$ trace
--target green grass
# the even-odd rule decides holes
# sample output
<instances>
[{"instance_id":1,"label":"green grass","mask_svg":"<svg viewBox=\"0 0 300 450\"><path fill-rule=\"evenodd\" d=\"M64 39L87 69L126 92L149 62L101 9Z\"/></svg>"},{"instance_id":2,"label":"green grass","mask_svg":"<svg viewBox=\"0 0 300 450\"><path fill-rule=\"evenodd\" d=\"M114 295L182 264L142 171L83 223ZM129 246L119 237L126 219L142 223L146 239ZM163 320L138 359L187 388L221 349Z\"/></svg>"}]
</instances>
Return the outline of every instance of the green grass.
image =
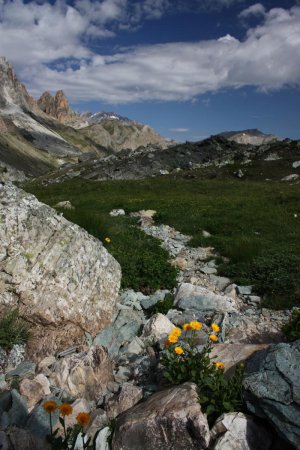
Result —
<instances>
[{"instance_id":1,"label":"green grass","mask_svg":"<svg viewBox=\"0 0 300 450\"><path fill-rule=\"evenodd\" d=\"M26 344L30 336L29 329L29 325L23 320L19 317L17 309L12 309L4 314L0 319L0 346L7 350L11 350L15 344Z\"/></svg>"},{"instance_id":2,"label":"green grass","mask_svg":"<svg viewBox=\"0 0 300 450\"><path fill-rule=\"evenodd\" d=\"M75 211L64 211L65 217L77 223L102 240L108 235L111 239L110 250L120 262L123 270L123 285L137 288L142 287L145 291L160 288L171 288L175 283L175 275L173 269L166 263L167 255L159 246L158 242L144 235L137 229L131 227L133 221L128 218L110 218L109 211L114 208L123 208L127 213L143 209L156 209L158 221L172 226L184 233L191 235L190 246L213 246L223 256L230 258L230 262L221 267L222 273L232 276L236 281L257 285L257 291L265 297L265 305L278 308L300 305L300 186L256 178L254 169L248 168L249 179L238 180L229 175L235 170L232 166L224 168L223 175L213 179L204 176L205 172L200 170L185 174L135 181L117 181L93 182L77 179L61 184L55 184L44 187L35 184L27 185L25 189L37 195L39 199L51 205L63 200L70 200L76 207ZM212 234L212 238L204 238L201 230L207 230ZM267 170L264 165L260 171L267 175Z\"/></svg>"}]
</instances>

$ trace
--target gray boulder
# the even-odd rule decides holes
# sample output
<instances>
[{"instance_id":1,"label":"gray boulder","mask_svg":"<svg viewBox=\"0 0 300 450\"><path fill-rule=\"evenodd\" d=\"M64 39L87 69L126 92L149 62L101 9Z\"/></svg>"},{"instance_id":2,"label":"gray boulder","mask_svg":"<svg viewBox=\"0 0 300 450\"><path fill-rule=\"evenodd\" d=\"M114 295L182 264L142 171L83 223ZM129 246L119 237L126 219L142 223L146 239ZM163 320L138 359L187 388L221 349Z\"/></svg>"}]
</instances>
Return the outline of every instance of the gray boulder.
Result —
<instances>
[{"instance_id":1,"label":"gray boulder","mask_svg":"<svg viewBox=\"0 0 300 450\"><path fill-rule=\"evenodd\" d=\"M121 275L120 266L104 247L101 242L76 225L71 223L51 208L41 203L32 195L28 194L8 182L0 192L0 208L1 212L0 229L1 248L0 253L0 306L13 307L20 305L20 313L25 318L29 318L31 323L35 324L32 330L32 338L29 344L29 354L38 359L48 354L83 341L85 331L94 335L110 323L115 310Z\"/></svg>"},{"instance_id":2,"label":"gray boulder","mask_svg":"<svg viewBox=\"0 0 300 450\"><path fill-rule=\"evenodd\" d=\"M244 415L243 413L231 412L232 413L223 414L215 423L211 431L212 443L212 450L271 450L271 438L269 432L260 424L256 423L255 418L251 416Z\"/></svg>"},{"instance_id":3,"label":"gray boulder","mask_svg":"<svg viewBox=\"0 0 300 450\"><path fill-rule=\"evenodd\" d=\"M120 415L117 421L113 441L113 450L181 450L185 449L194 450L206 449L208 447L210 435L206 417L201 411L201 407L199 403L196 387L193 383L185 383L182 385L173 387L157 393L153 395L146 401L137 405Z\"/></svg>"},{"instance_id":4,"label":"gray boulder","mask_svg":"<svg viewBox=\"0 0 300 450\"><path fill-rule=\"evenodd\" d=\"M182 283L179 288L176 294L174 303L178 307L183 310L190 309L200 311L211 311L228 312L232 312L236 311L237 306L236 302L233 298L221 295L216 294L209 290L200 286L195 285L188 283Z\"/></svg>"},{"instance_id":5,"label":"gray boulder","mask_svg":"<svg viewBox=\"0 0 300 450\"><path fill-rule=\"evenodd\" d=\"M256 353L248 362L244 383L245 397L248 408L251 412L260 417L267 419L284 439L297 448L300 448L300 339L290 344L284 343L273 345L266 349Z\"/></svg>"}]
</instances>

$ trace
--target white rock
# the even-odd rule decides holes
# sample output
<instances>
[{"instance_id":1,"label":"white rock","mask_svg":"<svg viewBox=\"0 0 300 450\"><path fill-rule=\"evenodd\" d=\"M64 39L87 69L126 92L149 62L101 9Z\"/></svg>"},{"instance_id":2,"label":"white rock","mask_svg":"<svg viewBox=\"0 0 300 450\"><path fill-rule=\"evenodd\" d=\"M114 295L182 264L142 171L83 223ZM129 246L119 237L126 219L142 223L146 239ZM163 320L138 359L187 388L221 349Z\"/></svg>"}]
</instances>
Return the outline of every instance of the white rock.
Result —
<instances>
[{"instance_id":1,"label":"white rock","mask_svg":"<svg viewBox=\"0 0 300 450\"><path fill-rule=\"evenodd\" d=\"M294 163L293 161L292 167L295 168L299 168L300 166L300 161L295 161Z\"/></svg>"},{"instance_id":2,"label":"white rock","mask_svg":"<svg viewBox=\"0 0 300 450\"><path fill-rule=\"evenodd\" d=\"M211 437L215 442L211 450L254 450L269 450L271 447L271 439L268 431L262 426L257 424L252 416L247 416L241 413L232 412L222 415L216 422L211 432Z\"/></svg>"},{"instance_id":3,"label":"white rock","mask_svg":"<svg viewBox=\"0 0 300 450\"><path fill-rule=\"evenodd\" d=\"M154 338L157 340L161 339L164 335L169 334L174 327L174 326L170 320L164 315L160 313L157 313L148 320L144 327L142 335L142 338Z\"/></svg>"},{"instance_id":4,"label":"white rock","mask_svg":"<svg viewBox=\"0 0 300 450\"><path fill-rule=\"evenodd\" d=\"M175 297L175 305L184 310L189 309L194 309L200 311L236 312L237 310L237 306L236 301L232 298L225 296L216 294L209 290L200 286L195 285L188 283L182 283L179 287Z\"/></svg>"},{"instance_id":5,"label":"white rock","mask_svg":"<svg viewBox=\"0 0 300 450\"><path fill-rule=\"evenodd\" d=\"M95 450L109 450L110 448L108 441L108 439L111 434L109 427L104 427L99 433L96 439L95 446Z\"/></svg>"},{"instance_id":6,"label":"white rock","mask_svg":"<svg viewBox=\"0 0 300 450\"><path fill-rule=\"evenodd\" d=\"M299 175L297 174L291 174L287 176L282 178L281 181L293 181L299 178Z\"/></svg>"},{"instance_id":7,"label":"white rock","mask_svg":"<svg viewBox=\"0 0 300 450\"><path fill-rule=\"evenodd\" d=\"M115 217L120 216L124 216L125 214L125 213L124 209L113 209L110 213L109 212L110 216Z\"/></svg>"},{"instance_id":8,"label":"white rock","mask_svg":"<svg viewBox=\"0 0 300 450\"><path fill-rule=\"evenodd\" d=\"M55 206L54 204L54 208L59 208L68 210L72 210L76 208L71 204L71 202L69 201L60 201L62 202L58 202Z\"/></svg>"}]
</instances>

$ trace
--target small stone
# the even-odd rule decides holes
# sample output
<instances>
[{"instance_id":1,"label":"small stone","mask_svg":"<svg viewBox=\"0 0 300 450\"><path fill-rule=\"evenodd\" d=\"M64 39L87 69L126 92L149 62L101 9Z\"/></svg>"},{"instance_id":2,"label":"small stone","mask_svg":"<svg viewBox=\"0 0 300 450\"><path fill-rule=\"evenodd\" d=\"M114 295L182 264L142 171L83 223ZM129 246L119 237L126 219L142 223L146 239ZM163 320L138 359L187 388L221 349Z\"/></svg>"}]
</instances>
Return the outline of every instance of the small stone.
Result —
<instances>
[{"instance_id":1,"label":"small stone","mask_svg":"<svg viewBox=\"0 0 300 450\"><path fill-rule=\"evenodd\" d=\"M178 268L178 269L183 271L187 269L188 263L186 259L182 257L177 257L171 261L171 265L174 267Z\"/></svg>"},{"instance_id":2,"label":"small stone","mask_svg":"<svg viewBox=\"0 0 300 450\"><path fill-rule=\"evenodd\" d=\"M300 166L300 161L295 161L294 163L293 161L292 167L295 168L299 168Z\"/></svg>"},{"instance_id":3,"label":"small stone","mask_svg":"<svg viewBox=\"0 0 300 450\"><path fill-rule=\"evenodd\" d=\"M209 277L210 281L217 287L217 289L221 291L225 289L230 283L230 279L225 277L220 277L213 274L212 273Z\"/></svg>"},{"instance_id":4,"label":"small stone","mask_svg":"<svg viewBox=\"0 0 300 450\"><path fill-rule=\"evenodd\" d=\"M69 210L74 210L75 208L71 203L70 201L61 201L54 205L54 208L57 208Z\"/></svg>"},{"instance_id":5,"label":"small stone","mask_svg":"<svg viewBox=\"0 0 300 450\"><path fill-rule=\"evenodd\" d=\"M14 370L7 372L5 377L6 381L8 381L14 378L22 379L27 378L33 378L35 374L36 366L37 365L29 361L23 361L22 363L17 366Z\"/></svg>"},{"instance_id":6,"label":"small stone","mask_svg":"<svg viewBox=\"0 0 300 450\"><path fill-rule=\"evenodd\" d=\"M205 266L200 269L202 273L207 274L207 275L210 274L215 274L217 273L217 269L213 267L210 267L207 265Z\"/></svg>"},{"instance_id":7,"label":"small stone","mask_svg":"<svg viewBox=\"0 0 300 450\"><path fill-rule=\"evenodd\" d=\"M291 174L287 176L282 178L281 181L294 181L298 179L299 177L299 175L297 174Z\"/></svg>"},{"instance_id":8,"label":"small stone","mask_svg":"<svg viewBox=\"0 0 300 450\"><path fill-rule=\"evenodd\" d=\"M238 294L243 295L251 295L253 286L249 286L251 285L247 286L237 286L237 290Z\"/></svg>"},{"instance_id":9,"label":"small stone","mask_svg":"<svg viewBox=\"0 0 300 450\"><path fill-rule=\"evenodd\" d=\"M109 382L107 386L107 388L110 392L114 393L118 393L119 391L120 385L118 383L114 382Z\"/></svg>"},{"instance_id":10,"label":"small stone","mask_svg":"<svg viewBox=\"0 0 300 450\"><path fill-rule=\"evenodd\" d=\"M38 369L41 370L42 370L46 368L50 368L56 362L56 358L53 356L47 356L38 363Z\"/></svg>"},{"instance_id":11,"label":"small stone","mask_svg":"<svg viewBox=\"0 0 300 450\"><path fill-rule=\"evenodd\" d=\"M104 427L108 425L109 421L106 413L103 409L99 408L97 408L92 412L91 417L91 421L86 432L93 442L94 436L95 438L96 433Z\"/></svg>"},{"instance_id":12,"label":"small stone","mask_svg":"<svg viewBox=\"0 0 300 450\"><path fill-rule=\"evenodd\" d=\"M153 338L157 340L159 340L165 335L171 332L171 331L174 327L174 326L170 320L164 315L160 313L157 313L149 319L147 323L145 324L142 335L142 338Z\"/></svg>"},{"instance_id":13,"label":"small stone","mask_svg":"<svg viewBox=\"0 0 300 450\"><path fill-rule=\"evenodd\" d=\"M110 211L109 215L113 217L122 216L126 215L125 214L125 213L124 209L112 209L114 210Z\"/></svg>"},{"instance_id":14,"label":"small stone","mask_svg":"<svg viewBox=\"0 0 300 450\"><path fill-rule=\"evenodd\" d=\"M123 366L119 366L118 369L118 370L114 376L116 382L118 383L122 383L128 381L131 376L131 372L128 368Z\"/></svg>"},{"instance_id":15,"label":"small stone","mask_svg":"<svg viewBox=\"0 0 300 450\"><path fill-rule=\"evenodd\" d=\"M143 397L143 389L137 386L135 386L129 383L124 383L121 390L120 394L117 394L108 400L107 405L107 412L109 419L114 419L123 412L129 409L138 403Z\"/></svg>"},{"instance_id":16,"label":"small stone","mask_svg":"<svg viewBox=\"0 0 300 450\"><path fill-rule=\"evenodd\" d=\"M39 400L48 395L50 395L50 384L47 378L42 374L38 374L33 380L27 379L23 379L20 384L20 389L19 387L20 392L27 400L28 409L31 410Z\"/></svg>"},{"instance_id":17,"label":"small stone","mask_svg":"<svg viewBox=\"0 0 300 450\"><path fill-rule=\"evenodd\" d=\"M204 230L202 232L202 236L205 238L207 238L211 237L211 233L207 232L209 231Z\"/></svg>"},{"instance_id":18,"label":"small stone","mask_svg":"<svg viewBox=\"0 0 300 450\"><path fill-rule=\"evenodd\" d=\"M248 296L248 298L250 301L251 302L257 304L259 304L261 302L261 298L258 296L257 296L252 295Z\"/></svg>"},{"instance_id":19,"label":"small stone","mask_svg":"<svg viewBox=\"0 0 300 450\"><path fill-rule=\"evenodd\" d=\"M102 429L97 436L95 444L95 450L109 450L110 448L108 441L111 434L111 431L109 427L106 427Z\"/></svg>"},{"instance_id":20,"label":"small stone","mask_svg":"<svg viewBox=\"0 0 300 450\"><path fill-rule=\"evenodd\" d=\"M144 348L144 344L142 340L138 337L137 336L123 349L123 353L130 355L131 354L137 355L143 352Z\"/></svg>"},{"instance_id":21,"label":"small stone","mask_svg":"<svg viewBox=\"0 0 300 450\"><path fill-rule=\"evenodd\" d=\"M218 418L211 431L211 437L214 443L212 450L253 450L251 449L260 450L271 450L271 436L268 431L261 425L256 422L254 416L247 416L240 412L230 412L232 413L227 413Z\"/></svg>"},{"instance_id":22,"label":"small stone","mask_svg":"<svg viewBox=\"0 0 300 450\"><path fill-rule=\"evenodd\" d=\"M234 299L226 296L216 294L213 292L201 286L194 285L187 283L182 283L179 287L175 297L175 305L181 309L186 310L207 311L232 312L236 311L237 306Z\"/></svg>"}]
</instances>

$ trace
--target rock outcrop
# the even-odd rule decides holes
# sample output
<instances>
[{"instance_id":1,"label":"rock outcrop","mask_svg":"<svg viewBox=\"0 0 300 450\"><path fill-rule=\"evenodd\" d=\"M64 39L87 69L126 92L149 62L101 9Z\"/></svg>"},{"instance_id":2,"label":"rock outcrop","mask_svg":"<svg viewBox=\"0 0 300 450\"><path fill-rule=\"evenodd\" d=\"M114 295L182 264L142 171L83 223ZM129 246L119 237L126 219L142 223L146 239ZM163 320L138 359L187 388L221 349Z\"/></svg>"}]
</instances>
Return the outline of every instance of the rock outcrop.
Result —
<instances>
[{"instance_id":1,"label":"rock outcrop","mask_svg":"<svg viewBox=\"0 0 300 450\"><path fill-rule=\"evenodd\" d=\"M52 117L58 119L62 123L64 123L70 119L72 115L69 103L63 91L61 90L56 92L55 96L52 96L48 91L44 92L37 102L38 105L41 110Z\"/></svg>"},{"instance_id":2,"label":"rock outcrop","mask_svg":"<svg viewBox=\"0 0 300 450\"><path fill-rule=\"evenodd\" d=\"M282 343L275 345L271 345L269 348L256 353L248 362L244 383L246 402L249 410L257 416L267 419L285 440L299 449L300 444L300 385L299 381L300 367L300 339L290 344Z\"/></svg>"},{"instance_id":3,"label":"rock outcrop","mask_svg":"<svg viewBox=\"0 0 300 450\"><path fill-rule=\"evenodd\" d=\"M121 277L120 266L104 247L101 242L76 225L72 224L51 208L41 203L33 196L9 183L1 186L0 197L0 207L1 211L0 230L1 247L0 256L0 305L2 309L18 306L21 315L33 324L31 345L34 345L34 356L51 353L80 342L85 331L94 335L110 323L114 313Z\"/></svg>"},{"instance_id":4,"label":"rock outcrop","mask_svg":"<svg viewBox=\"0 0 300 450\"><path fill-rule=\"evenodd\" d=\"M204 449L208 447L209 439L209 429L206 417L201 411L201 407L199 403L196 387L193 383L184 383L183 385L177 386L157 393L152 396L145 402L139 404L124 413L117 419L113 442L113 450L139 450L142 448L145 450L161 450Z\"/></svg>"}]
</instances>

